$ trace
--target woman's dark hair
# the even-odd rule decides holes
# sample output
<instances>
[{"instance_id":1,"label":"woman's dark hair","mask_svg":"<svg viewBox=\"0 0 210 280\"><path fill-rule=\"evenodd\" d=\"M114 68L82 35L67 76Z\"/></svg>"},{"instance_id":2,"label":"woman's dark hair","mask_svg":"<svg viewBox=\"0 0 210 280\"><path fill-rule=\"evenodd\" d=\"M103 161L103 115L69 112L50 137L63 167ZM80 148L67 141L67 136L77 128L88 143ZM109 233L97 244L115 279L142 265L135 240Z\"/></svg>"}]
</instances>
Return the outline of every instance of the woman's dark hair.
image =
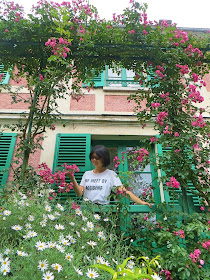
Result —
<instances>
[{"instance_id":1,"label":"woman's dark hair","mask_svg":"<svg viewBox=\"0 0 210 280\"><path fill-rule=\"evenodd\" d=\"M94 153L101 158L103 163L103 167L107 167L110 163L110 155L108 150L105 146L101 145L98 145L94 147L91 151L89 157L91 161L92 156Z\"/></svg>"}]
</instances>

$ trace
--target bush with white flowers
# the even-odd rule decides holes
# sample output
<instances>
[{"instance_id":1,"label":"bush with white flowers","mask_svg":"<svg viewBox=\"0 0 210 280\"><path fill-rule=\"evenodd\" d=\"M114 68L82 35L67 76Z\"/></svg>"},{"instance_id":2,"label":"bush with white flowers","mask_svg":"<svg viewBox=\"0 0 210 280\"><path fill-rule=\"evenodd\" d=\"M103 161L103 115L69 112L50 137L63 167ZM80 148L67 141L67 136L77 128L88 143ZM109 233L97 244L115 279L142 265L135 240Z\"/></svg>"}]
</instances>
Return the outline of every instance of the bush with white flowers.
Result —
<instances>
[{"instance_id":1,"label":"bush with white flowers","mask_svg":"<svg viewBox=\"0 0 210 280\"><path fill-rule=\"evenodd\" d=\"M32 279L37 280L41 279L45 280L58 279L111 279L110 274L106 271L99 270L90 266L97 264L101 264L107 267L115 267L128 257L128 246L124 241L122 236L118 236L113 232L107 232L103 224L111 223L109 217L90 211L91 206L86 209L81 208L70 201L66 204L62 205L56 201L48 201L47 199L39 197L32 199L28 199L24 194L20 193L15 196L11 196L10 200L1 205L0 216L0 279ZM131 269L132 264L128 262L128 268Z\"/></svg>"}]
</instances>

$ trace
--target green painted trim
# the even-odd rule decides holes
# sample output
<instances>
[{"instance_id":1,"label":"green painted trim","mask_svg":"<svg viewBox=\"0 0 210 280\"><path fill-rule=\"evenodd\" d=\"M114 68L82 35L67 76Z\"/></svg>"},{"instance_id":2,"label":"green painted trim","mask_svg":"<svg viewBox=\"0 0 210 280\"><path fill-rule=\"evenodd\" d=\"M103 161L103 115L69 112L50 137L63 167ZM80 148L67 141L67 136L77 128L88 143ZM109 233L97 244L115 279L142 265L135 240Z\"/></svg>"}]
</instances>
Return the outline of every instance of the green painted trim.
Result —
<instances>
[{"instance_id":1,"label":"green painted trim","mask_svg":"<svg viewBox=\"0 0 210 280\"><path fill-rule=\"evenodd\" d=\"M10 73L11 69L7 71L3 70L4 69L4 65L2 63L0 66L0 74L4 74L4 75L1 80L0 83L0 85L7 85L9 82L10 77Z\"/></svg>"},{"instance_id":2,"label":"green painted trim","mask_svg":"<svg viewBox=\"0 0 210 280\"><path fill-rule=\"evenodd\" d=\"M13 155L16 141L17 135L17 133L2 133L4 134L0 135L0 147L2 151L4 150L7 154L5 165L4 166L2 162L2 166L0 167L0 171L4 171L0 180L0 187L1 187L7 183L8 176L9 174L9 170ZM6 145L5 146L5 141L6 143Z\"/></svg>"}]
</instances>

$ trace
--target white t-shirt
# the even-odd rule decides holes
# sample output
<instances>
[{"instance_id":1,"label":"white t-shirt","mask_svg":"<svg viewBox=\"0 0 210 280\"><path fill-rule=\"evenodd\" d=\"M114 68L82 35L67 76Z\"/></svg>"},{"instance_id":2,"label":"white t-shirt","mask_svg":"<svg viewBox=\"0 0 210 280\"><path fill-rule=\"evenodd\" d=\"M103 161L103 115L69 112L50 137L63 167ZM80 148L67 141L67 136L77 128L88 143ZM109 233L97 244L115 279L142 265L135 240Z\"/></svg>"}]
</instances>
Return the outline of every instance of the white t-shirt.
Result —
<instances>
[{"instance_id":1,"label":"white t-shirt","mask_svg":"<svg viewBox=\"0 0 210 280\"><path fill-rule=\"evenodd\" d=\"M122 185L121 181L120 180L117 176L118 176L114 171L107 169L104 172L100 173L94 173L93 170L85 172L80 183L80 185L84 187L84 192L83 199L87 198L88 199L94 203L104 204L108 204L109 203L108 199L107 199L111 192L111 189L115 186L117 187Z\"/></svg>"}]
</instances>

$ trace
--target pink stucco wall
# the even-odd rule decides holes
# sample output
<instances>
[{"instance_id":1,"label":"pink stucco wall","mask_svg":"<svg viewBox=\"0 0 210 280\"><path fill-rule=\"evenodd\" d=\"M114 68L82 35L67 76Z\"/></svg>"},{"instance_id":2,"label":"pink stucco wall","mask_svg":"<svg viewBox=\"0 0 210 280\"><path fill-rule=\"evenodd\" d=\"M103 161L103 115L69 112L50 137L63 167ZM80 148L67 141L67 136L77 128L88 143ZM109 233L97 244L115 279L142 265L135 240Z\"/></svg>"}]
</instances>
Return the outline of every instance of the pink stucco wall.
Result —
<instances>
[{"instance_id":1,"label":"pink stucco wall","mask_svg":"<svg viewBox=\"0 0 210 280\"><path fill-rule=\"evenodd\" d=\"M135 107L136 107L136 103L132 100L131 101L127 100L127 97L130 95L105 95L105 101L104 99L105 105L105 111L109 111L124 112L133 112ZM142 103L142 105L145 109L145 103Z\"/></svg>"},{"instance_id":2,"label":"pink stucco wall","mask_svg":"<svg viewBox=\"0 0 210 280\"><path fill-rule=\"evenodd\" d=\"M91 95L83 95L79 100L73 99L71 96L70 109L71 110L73 110L78 111L76 110L85 111L95 111L95 95L89 94Z\"/></svg>"},{"instance_id":3,"label":"pink stucco wall","mask_svg":"<svg viewBox=\"0 0 210 280\"><path fill-rule=\"evenodd\" d=\"M203 76L205 77L203 79L206 83L206 88L209 93L210 91L210 73L207 74Z\"/></svg>"},{"instance_id":4,"label":"pink stucco wall","mask_svg":"<svg viewBox=\"0 0 210 280\"><path fill-rule=\"evenodd\" d=\"M39 149L40 150L36 150L35 153L30 155L29 161L29 165L30 165L36 170L38 170L38 166L40 163L41 150ZM16 160L15 155L16 149L17 151L18 143L21 141L19 140L21 139L17 138L15 147L13 155L12 162L15 160ZM14 173L12 169L11 168L9 174L7 182L8 181L12 181L13 179L13 177ZM12 163L13 170L17 168L17 164L16 163ZM42 141L39 143L42 144Z\"/></svg>"},{"instance_id":5,"label":"pink stucco wall","mask_svg":"<svg viewBox=\"0 0 210 280\"><path fill-rule=\"evenodd\" d=\"M0 93L0 101L1 99L0 105L0 109L26 109L30 106L29 105L28 103L24 103L24 100L27 100L29 98L29 94L27 93L23 93L19 94L18 100L22 99L23 100L17 103L12 103L13 100L11 94L9 93Z\"/></svg>"}]
</instances>

